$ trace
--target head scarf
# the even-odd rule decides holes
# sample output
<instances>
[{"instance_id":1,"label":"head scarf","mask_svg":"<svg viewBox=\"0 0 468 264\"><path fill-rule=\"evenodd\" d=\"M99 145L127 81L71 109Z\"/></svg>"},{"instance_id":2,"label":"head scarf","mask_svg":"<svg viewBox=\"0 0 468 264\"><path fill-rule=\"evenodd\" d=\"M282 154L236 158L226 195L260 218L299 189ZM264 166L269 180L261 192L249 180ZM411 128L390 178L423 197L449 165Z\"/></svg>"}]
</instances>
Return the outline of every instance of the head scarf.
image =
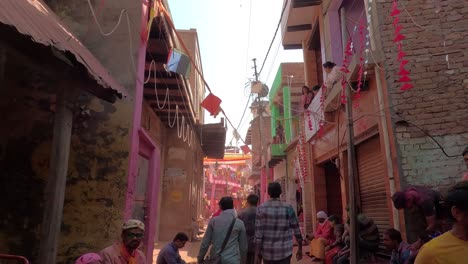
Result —
<instances>
[{"instance_id":1,"label":"head scarf","mask_svg":"<svg viewBox=\"0 0 468 264\"><path fill-rule=\"evenodd\" d=\"M323 211L319 211L317 214L317 218L327 219L328 218L327 214Z\"/></svg>"},{"instance_id":2,"label":"head scarf","mask_svg":"<svg viewBox=\"0 0 468 264\"><path fill-rule=\"evenodd\" d=\"M87 264L98 261L101 261L102 259L98 254L94 253L88 253L81 256L76 260L75 264Z\"/></svg>"}]
</instances>

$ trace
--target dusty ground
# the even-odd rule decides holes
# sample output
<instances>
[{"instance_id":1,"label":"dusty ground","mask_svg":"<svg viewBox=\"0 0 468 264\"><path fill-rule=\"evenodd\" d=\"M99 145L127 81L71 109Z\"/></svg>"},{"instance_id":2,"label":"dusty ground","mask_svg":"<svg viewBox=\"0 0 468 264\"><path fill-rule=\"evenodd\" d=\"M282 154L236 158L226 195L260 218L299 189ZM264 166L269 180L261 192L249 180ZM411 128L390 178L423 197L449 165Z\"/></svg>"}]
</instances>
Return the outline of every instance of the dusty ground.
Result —
<instances>
[{"instance_id":1,"label":"dusty ground","mask_svg":"<svg viewBox=\"0 0 468 264\"><path fill-rule=\"evenodd\" d=\"M196 258L199 250L200 244L200 242L188 242L184 248L180 250L180 254L182 258L183 259L187 262L196 262ZM153 263L156 263L156 259L158 254L162 247L168 243L169 242L157 242L159 243L155 244L155 248L153 256ZM304 255L304 259L298 262L297 262L294 257L292 262L293 264L298 263L311 263L311 262L310 258ZM306 248L303 248L304 252L305 252ZM297 247L294 248L297 249Z\"/></svg>"}]
</instances>

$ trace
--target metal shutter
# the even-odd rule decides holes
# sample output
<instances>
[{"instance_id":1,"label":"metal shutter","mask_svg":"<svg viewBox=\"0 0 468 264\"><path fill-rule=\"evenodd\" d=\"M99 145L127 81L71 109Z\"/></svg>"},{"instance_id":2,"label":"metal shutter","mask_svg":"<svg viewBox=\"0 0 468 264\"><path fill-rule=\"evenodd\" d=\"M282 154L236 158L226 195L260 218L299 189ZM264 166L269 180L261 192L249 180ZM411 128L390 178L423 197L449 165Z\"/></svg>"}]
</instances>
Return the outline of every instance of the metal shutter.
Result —
<instances>
[{"instance_id":1,"label":"metal shutter","mask_svg":"<svg viewBox=\"0 0 468 264\"><path fill-rule=\"evenodd\" d=\"M385 182L387 178L382 156L380 145L379 136L376 136L368 140L357 146L357 157L359 181L359 185L361 205L362 212L372 219L379 228L381 248L383 247L383 232L390 227L391 208L388 208L387 200L389 196L387 195Z\"/></svg>"}]
</instances>

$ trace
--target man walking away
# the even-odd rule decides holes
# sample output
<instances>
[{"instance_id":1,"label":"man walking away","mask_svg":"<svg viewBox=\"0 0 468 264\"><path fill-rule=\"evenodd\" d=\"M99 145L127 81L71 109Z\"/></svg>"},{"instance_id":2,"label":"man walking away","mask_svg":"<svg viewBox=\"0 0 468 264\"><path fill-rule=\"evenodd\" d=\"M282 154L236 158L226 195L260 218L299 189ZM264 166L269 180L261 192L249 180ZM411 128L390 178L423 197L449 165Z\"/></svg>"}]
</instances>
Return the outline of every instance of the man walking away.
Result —
<instances>
[{"instance_id":1,"label":"man walking away","mask_svg":"<svg viewBox=\"0 0 468 264\"><path fill-rule=\"evenodd\" d=\"M246 264L254 264L255 260L255 231L256 211L259 198L256 194L250 194L247 198L247 208L240 213L238 217L242 220L245 226L247 236L248 246L247 259Z\"/></svg>"},{"instance_id":2,"label":"man walking away","mask_svg":"<svg viewBox=\"0 0 468 264\"><path fill-rule=\"evenodd\" d=\"M199 263L202 263L211 244L210 258L214 258L217 256L221 256L221 263L226 264L235 264L244 263L247 252L247 240L245 228L243 222L237 218L233 203L232 197L224 197L220 199L219 205L222 211L220 215L211 219L210 220L205 234L202 240L199 253L197 258ZM223 243L226 237L228 237L228 239L224 249L222 250ZM231 226L232 224L232 230L230 234L228 234Z\"/></svg>"},{"instance_id":3,"label":"man walking away","mask_svg":"<svg viewBox=\"0 0 468 264\"><path fill-rule=\"evenodd\" d=\"M186 262L181 258L179 253L179 249L183 248L188 240L188 235L182 232L178 233L177 233L172 242L166 245L159 253L157 259L157 264L185 264Z\"/></svg>"},{"instance_id":4,"label":"man walking away","mask_svg":"<svg viewBox=\"0 0 468 264\"><path fill-rule=\"evenodd\" d=\"M140 245L144 236L145 225L141 221L131 219L133 220L129 220L123 224L122 229L121 237L122 241L116 243L102 250L100 254L102 258L102 264L145 264L146 260L144 254L138 248Z\"/></svg>"},{"instance_id":5,"label":"man walking away","mask_svg":"<svg viewBox=\"0 0 468 264\"><path fill-rule=\"evenodd\" d=\"M402 240L401 234L397 229L390 228L384 232L383 241L386 248L392 252L391 257L390 264L408 264L411 252L407 243Z\"/></svg>"},{"instance_id":6,"label":"man walking away","mask_svg":"<svg viewBox=\"0 0 468 264\"><path fill-rule=\"evenodd\" d=\"M273 182L268 184L268 193L271 199L258 207L257 210L255 235L256 247L256 264L261 264L260 255L263 259L263 263L268 264L290 264L293 251L293 233L296 238L298 245L298 250L296 256L298 261L302 259L302 238L297 218L292 206L286 203L282 202L279 198L282 192L281 185L277 182Z\"/></svg>"},{"instance_id":7,"label":"man walking away","mask_svg":"<svg viewBox=\"0 0 468 264\"><path fill-rule=\"evenodd\" d=\"M450 211L454 222L452 229L442 235L433 239L422 247L416 258L415 264L440 264L444 263L457 264L466 264L468 260L468 181L464 181L457 184L449 190L445 200L445 204Z\"/></svg>"}]
</instances>

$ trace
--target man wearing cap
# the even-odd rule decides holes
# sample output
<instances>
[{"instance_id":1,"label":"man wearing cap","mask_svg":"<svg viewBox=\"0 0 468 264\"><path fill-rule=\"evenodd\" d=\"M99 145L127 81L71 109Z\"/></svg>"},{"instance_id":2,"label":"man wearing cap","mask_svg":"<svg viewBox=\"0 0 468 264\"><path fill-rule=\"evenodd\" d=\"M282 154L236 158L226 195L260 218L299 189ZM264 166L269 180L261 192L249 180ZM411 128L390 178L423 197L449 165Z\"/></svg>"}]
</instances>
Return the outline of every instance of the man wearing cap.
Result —
<instances>
[{"instance_id":1,"label":"man wearing cap","mask_svg":"<svg viewBox=\"0 0 468 264\"><path fill-rule=\"evenodd\" d=\"M114 244L108 247L101 251L101 254L104 264L146 264L145 256L142 251L138 250L144 236L145 224L138 220L131 219L124 223L122 227L121 241Z\"/></svg>"}]
</instances>

